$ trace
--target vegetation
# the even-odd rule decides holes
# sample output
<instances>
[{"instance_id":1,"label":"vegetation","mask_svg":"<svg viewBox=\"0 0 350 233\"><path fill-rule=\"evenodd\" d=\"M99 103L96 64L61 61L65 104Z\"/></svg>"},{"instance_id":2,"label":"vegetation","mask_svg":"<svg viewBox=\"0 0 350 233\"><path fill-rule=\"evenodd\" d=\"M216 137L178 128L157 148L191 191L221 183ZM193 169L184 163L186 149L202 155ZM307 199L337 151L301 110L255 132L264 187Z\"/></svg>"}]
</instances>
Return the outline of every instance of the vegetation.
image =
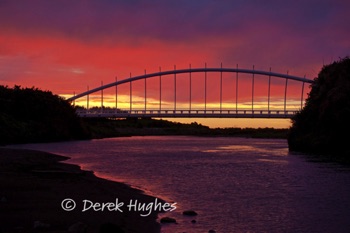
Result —
<instances>
[{"instance_id":1,"label":"vegetation","mask_svg":"<svg viewBox=\"0 0 350 233\"><path fill-rule=\"evenodd\" d=\"M213 129L193 121L191 124L178 123L164 120L145 118L136 119L138 118L120 119L99 119L95 118L87 119L86 117L83 121L93 138L115 137L120 136L131 136L160 135L182 135L205 136L236 136L245 137L268 138L287 138L288 129L260 128L257 129L253 128L217 128Z\"/></svg>"},{"instance_id":2,"label":"vegetation","mask_svg":"<svg viewBox=\"0 0 350 233\"><path fill-rule=\"evenodd\" d=\"M297 151L310 152L320 154L328 154L338 158L349 160L350 152L350 148L348 142L348 137L350 130L350 59L347 57L329 65L323 67L318 76L311 86L311 91L306 101L305 107L297 114L292 119L292 126L288 137L288 141L290 150Z\"/></svg>"},{"instance_id":3,"label":"vegetation","mask_svg":"<svg viewBox=\"0 0 350 233\"><path fill-rule=\"evenodd\" d=\"M80 107L74 107L67 101L62 98L47 91L42 91L35 88L21 88L19 85L12 88L5 86L0 86L0 145L23 143L45 142L82 139L127 136L164 135L184 135L207 136L234 136L253 137L276 138L286 138L287 133L287 129L260 128L258 129L248 128L244 129L238 128L219 128L213 129L194 122L189 124L185 124L161 120L146 118L139 119L135 118L125 119L82 118L77 117L76 110ZM100 111L97 107L96 111Z\"/></svg>"},{"instance_id":4,"label":"vegetation","mask_svg":"<svg viewBox=\"0 0 350 233\"><path fill-rule=\"evenodd\" d=\"M0 144L20 143L41 142L55 141L77 139L88 138L88 134L81 123L80 119L76 116L74 108L66 101L62 98L47 91L43 91L33 88L22 88L18 85L11 89L6 86L0 86Z\"/></svg>"}]
</instances>

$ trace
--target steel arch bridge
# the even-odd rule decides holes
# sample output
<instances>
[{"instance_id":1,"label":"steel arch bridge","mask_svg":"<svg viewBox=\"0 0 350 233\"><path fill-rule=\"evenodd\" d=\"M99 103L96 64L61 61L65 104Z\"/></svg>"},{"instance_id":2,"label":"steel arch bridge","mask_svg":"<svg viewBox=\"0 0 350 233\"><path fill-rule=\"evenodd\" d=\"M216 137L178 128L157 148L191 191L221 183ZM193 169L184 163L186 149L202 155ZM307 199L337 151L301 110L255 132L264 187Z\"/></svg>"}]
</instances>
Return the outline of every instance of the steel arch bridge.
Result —
<instances>
[{"instance_id":1,"label":"steel arch bridge","mask_svg":"<svg viewBox=\"0 0 350 233\"><path fill-rule=\"evenodd\" d=\"M313 80L303 77L299 77L286 74L282 74L269 71L264 71L252 69L245 69L233 68L223 68L221 64L221 68L195 68L181 69L177 70L175 65L173 70L165 71L161 71L153 73L141 75L127 78L107 84L88 90L67 99L68 101L73 102L79 98L86 97L86 108L77 110L77 116L95 118L95 117L106 118L126 118L133 117L137 118L141 117L162 118L290 118L303 107L305 83L312 84ZM223 90L222 86L223 80L223 73L235 73L235 86L236 92L234 107L228 108L223 108ZM219 74L220 89L219 92L220 100L218 108L212 109L208 108L207 96L208 92L207 73L215 73ZM251 75L251 105L247 108L243 108L239 107L238 95L239 89L239 74L246 74ZM254 104L255 77L257 75L263 76L267 78L268 86L266 109L257 108ZM202 108L192 108L192 74L199 73L203 74L204 90L204 102ZM177 75L186 73L189 80L189 108L180 108L176 105L179 103L177 99ZM271 108L271 78L276 78L285 80L283 102L283 107L279 109ZM292 110L287 109L287 92L289 79L301 83L300 108ZM147 86L146 81L153 78L159 78L159 108L147 108ZM173 109L168 109L163 108L162 91L162 78L173 77L174 87L174 91ZM140 80L144 80L144 107L135 109L133 105L132 83ZM129 109L118 109L118 86L129 83ZM115 87L115 108L111 109L105 109L104 104L103 90ZM89 109L89 95L97 92L101 92L101 109Z\"/></svg>"}]
</instances>

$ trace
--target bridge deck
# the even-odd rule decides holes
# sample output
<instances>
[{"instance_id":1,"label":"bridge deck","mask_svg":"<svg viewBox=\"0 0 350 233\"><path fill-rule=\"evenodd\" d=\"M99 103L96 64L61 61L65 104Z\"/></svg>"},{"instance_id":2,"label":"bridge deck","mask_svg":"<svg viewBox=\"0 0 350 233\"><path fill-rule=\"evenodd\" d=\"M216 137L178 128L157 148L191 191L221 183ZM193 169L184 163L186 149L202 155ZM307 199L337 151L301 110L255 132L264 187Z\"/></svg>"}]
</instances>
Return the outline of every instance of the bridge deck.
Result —
<instances>
[{"instance_id":1,"label":"bridge deck","mask_svg":"<svg viewBox=\"0 0 350 233\"><path fill-rule=\"evenodd\" d=\"M132 117L137 118L145 117L156 118L280 118L282 119L287 118L291 118L298 111L284 110L130 110L125 111L123 110L99 110L95 111L91 110L81 110L77 111L79 117L94 118L128 118Z\"/></svg>"}]
</instances>

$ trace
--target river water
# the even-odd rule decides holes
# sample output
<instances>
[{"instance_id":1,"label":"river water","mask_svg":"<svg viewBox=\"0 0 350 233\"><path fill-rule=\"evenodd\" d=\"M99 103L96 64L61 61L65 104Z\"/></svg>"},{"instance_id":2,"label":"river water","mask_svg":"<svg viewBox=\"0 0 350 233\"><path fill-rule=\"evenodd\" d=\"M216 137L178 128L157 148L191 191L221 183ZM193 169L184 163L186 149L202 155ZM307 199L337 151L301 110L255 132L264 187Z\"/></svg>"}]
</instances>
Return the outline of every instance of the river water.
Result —
<instances>
[{"instance_id":1,"label":"river water","mask_svg":"<svg viewBox=\"0 0 350 233\"><path fill-rule=\"evenodd\" d=\"M160 217L168 216L176 219L179 224L162 224L163 233L184 232L207 232L212 229L221 233L246 232L350 232L350 169L344 166L312 160L301 154L289 153L286 140L213 137L169 136L147 136L141 137L112 138L99 140L20 145L16 147L40 150L72 157L66 162L79 165L86 170L93 170L97 176L123 182L169 202L176 202L177 209L173 212L161 214ZM199 214L194 217L183 216L182 211L192 209Z\"/></svg>"}]
</instances>

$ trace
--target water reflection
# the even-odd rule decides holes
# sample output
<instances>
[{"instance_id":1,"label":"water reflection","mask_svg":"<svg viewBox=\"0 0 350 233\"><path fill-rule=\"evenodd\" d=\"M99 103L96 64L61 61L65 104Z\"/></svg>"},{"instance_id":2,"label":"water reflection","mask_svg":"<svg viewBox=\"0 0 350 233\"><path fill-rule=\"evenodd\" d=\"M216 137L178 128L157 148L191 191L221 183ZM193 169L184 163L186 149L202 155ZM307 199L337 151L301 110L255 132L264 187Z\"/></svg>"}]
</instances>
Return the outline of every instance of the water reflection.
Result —
<instances>
[{"instance_id":1,"label":"water reflection","mask_svg":"<svg viewBox=\"0 0 350 233\"><path fill-rule=\"evenodd\" d=\"M310 162L303 156L289 153L286 140L234 138L170 137L130 137L66 143L34 145L31 149L40 149L73 157L69 162L78 164L89 170L94 170L98 175L130 184L143 189L168 201L178 203L178 210L164 215L176 218L179 224L163 226L162 231L166 233L181 232L206 232L210 229L214 229L218 232L350 232L350 223L348 219L350 215L350 174L348 169L331 164ZM182 210L193 209L200 214L196 217L197 224L191 223L191 218L182 216Z\"/></svg>"}]
</instances>

